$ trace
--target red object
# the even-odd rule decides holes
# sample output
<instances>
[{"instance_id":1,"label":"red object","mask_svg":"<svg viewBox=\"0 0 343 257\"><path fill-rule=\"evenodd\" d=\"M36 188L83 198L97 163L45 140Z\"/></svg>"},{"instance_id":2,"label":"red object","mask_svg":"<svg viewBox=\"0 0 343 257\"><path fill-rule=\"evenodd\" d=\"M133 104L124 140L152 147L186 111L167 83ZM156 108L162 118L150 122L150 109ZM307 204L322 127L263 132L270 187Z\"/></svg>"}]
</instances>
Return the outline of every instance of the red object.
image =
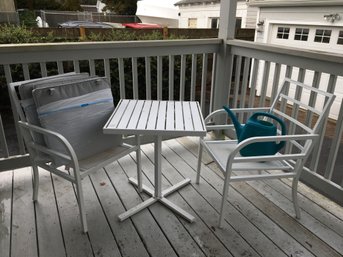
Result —
<instances>
[{"instance_id":1,"label":"red object","mask_svg":"<svg viewBox=\"0 0 343 257\"><path fill-rule=\"evenodd\" d=\"M127 28L144 29L147 28L162 28L162 26L157 24L140 23L126 23L121 25L125 26Z\"/></svg>"}]
</instances>

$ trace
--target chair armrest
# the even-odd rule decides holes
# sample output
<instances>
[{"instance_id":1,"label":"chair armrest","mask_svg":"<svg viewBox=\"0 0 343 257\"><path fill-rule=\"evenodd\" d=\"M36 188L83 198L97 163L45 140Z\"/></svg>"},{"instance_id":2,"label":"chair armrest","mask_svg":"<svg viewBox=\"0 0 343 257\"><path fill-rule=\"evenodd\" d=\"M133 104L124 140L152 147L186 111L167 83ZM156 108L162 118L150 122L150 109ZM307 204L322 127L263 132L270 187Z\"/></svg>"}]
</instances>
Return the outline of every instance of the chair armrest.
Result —
<instances>
[{"instance_id":1,"label":"chair armrest","mask_svg":"<svg viewBox=\"0 0 343 257\"><path fill-rule=\"evenodd\" d=\"M78 170L79 167L77 157L73 148L68 141L64 136L56 132L36 126L22 121L18 121L19 128L23 130L23 134L26 142L28 143L28 147L32 148L39 152L65 159L71 162L73 167ZM62 153L37 143L33 141L31 136L30 136L32 132L38 133L43 135L47 137L55 138L56 139L63 144L66 149L68 154Z\"/></svg>"},{"instance_id":2,"label":"chair armrest","mask_svg":"<svg viewBox=\"0 0 343 257\"><path fill-rule=\"evenodd\" d=\"M264 160L287 159L296 159L305 158L309 151L312 147L314 141L318 140L319 136L318 134L305 134L301 135L284 135L274 136L256 137L252 137L242 141L236 147L231 153L227 161L227 165L232 165L233 162L244 162L257 161L261 161L261 156L242 157L237 155L241 149L250 144L260 142L277 142L284 141L289 142L293 144L299 148L299 144L295 141L309 141L312 143L309 145L305 145L300 153L294 154L295 153L287 154L280 154L279 158L274 155L264 155L263 158Z\"/></svg>"}]
</instances>

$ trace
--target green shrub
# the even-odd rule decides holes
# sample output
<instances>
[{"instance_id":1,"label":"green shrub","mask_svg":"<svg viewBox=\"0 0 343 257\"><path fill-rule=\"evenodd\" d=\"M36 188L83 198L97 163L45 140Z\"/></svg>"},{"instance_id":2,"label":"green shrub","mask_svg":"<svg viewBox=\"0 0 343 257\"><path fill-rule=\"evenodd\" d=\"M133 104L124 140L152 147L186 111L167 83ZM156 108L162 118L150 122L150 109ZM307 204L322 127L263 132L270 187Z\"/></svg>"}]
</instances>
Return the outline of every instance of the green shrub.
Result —
<instances>
[{"instance_id":1,"label":"green shrub","mask_svg":"<svg viewBox=\"0 0 343 257\"><path fill-rule=\"evenodd\" d=\"M33 43L38 42L37 38L34 35L31 30L28 29L24 26L6 25L2 25L4 26L0 26L0 44L8 44L29 43Z\"/></svg>"}]
</instances>

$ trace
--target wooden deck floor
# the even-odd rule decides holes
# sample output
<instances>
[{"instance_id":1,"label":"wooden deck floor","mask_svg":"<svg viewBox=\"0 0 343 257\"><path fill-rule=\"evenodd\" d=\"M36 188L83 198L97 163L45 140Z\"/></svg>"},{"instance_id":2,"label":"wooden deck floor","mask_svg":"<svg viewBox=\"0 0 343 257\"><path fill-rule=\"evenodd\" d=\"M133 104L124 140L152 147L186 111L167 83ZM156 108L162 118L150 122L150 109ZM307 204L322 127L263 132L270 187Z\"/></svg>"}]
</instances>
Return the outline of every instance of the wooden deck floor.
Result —
<instances>
[{"instance_id":1,"label":"wooden deck floor","mask_svg":"<svg viewBox=\"0 0 343 257\"><path fill-rule=\"evenodd\" d=\"M230 188L228 202L225 228L221 229L217 228L218 214L223 181L215 165L205 155L200 185L189 185L167 198L172 201L196 217L196 221L191 224L180 218L158 203L127 220L120 223L116 217L125 210L148 198L145 194L140 195L127 181L128 176L135 176L135 154L114 163L83 181L89 230L88 234L82 234L75 194L70 183L42 171L38 204L34 205L31 200L32 194L32 180L30 168L0 173L0 257L25 257L38 256L42 257L65 256L151 256L155 257L170 256L260 256L264 257L289 256L343 256L343 208L330 201L301 183L299 191L302 220L295 220L291 200L290 181L286 179L281 181L237 182ZM163 142L163 186L167 186L181 181L184 177L195 178L196 156L197 146L193 138L176 139ZM142 163L145 176L144 183L150 186L153 181L153 145L144 145L143 149Z\"/></svg>"}]
</instances>

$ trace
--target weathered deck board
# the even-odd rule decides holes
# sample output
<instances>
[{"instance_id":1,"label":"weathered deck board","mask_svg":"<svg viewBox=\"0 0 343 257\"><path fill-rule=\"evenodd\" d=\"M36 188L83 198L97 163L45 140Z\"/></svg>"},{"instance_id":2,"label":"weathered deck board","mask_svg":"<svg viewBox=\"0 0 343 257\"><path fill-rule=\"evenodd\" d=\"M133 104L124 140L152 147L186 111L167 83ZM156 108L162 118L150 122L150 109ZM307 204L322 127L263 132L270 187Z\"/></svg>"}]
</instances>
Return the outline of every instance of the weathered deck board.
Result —
<instances>
[{"instance_id":1,"label":"weathered deck board","mask_svg":"<svg viewBox=\"0 0 343 257\"><path fill-rule=\"evenodd\" d=\"M168 240L172 246L175 250L178 256L205 256L192 237L188 233L178 218L171 211L160 204L155 204L149 208L154 218L159 225ZM128 176L135 176L136 171L134 163L132 161L128 161L127 162L128 158L122 158L124 159L119 161L122 166L126 172ZM153 170L152 164L146 159L148 158L143 158L142 163L142 167L143 171L149 171ZM151 183L149 183L148 178L144 178L145 185L152 187ZM144 197L144 200L148 199L148 197ZM151 176L149 179L151 180Z\"/></svg>"},{"instance_id":2,"label":"weathered deck board","mask_svg":"<svg viewBox=\"0 0 343 257\"><path fill-rule=\"evenodd\" d=\"M2 172L0 179L0 256L5 257L9 257L10 253L10 246L11 226L11 213L12 191L12 183L13 171Z\"/></svg>"},{"instance_id":3,"label":"weathered deck board","mask_svg":"<svg viewBox=\"0 0 343 257\"><path fill-rule=\"evenodd\" d=\"M11 244L11 256L15 257L19 257L23 256L32 257L38 256L38 251L36 241L35 216L34 210L34 206L32 203L32 187L31 168L23 168L15 171L14 173L13 184L13 200L12 205L13 211L12 215Z\"/></svg>"},{"instance_id":4,"label":"weathered deck board","mask_svg":"<svg viewBox=\"0 0 343 257\"><path fill-rule=\"evenodd\" d=\"M320 220L316 220L310 215L303 211L302 212L303 218L299 220L294 219L294 210L289 201L281 201L281 196L278 200L273 197L279 193L275 190L271 192L269 187L264 181L250 181L246 183L250 185L253 190L251 193L250 187L236 182L231 184L233 188L237 189L241 194L246 196L256 207L269 216L270 219L275 221L282 228L291 235L307 249L316 255L323 256L341 256L343 252L341 248L343 243L343 238L322 224ZM193 155L197 154L197 145L195 141L190 138L183 138L179 140L188 150L192 151ZM219 176L223 176L215 164L210 164L211 170L216 171ZM328 212L322 209L323 213L322 217L331 216L326 214ZM271 180L267 183L275 183L276 180ZM192 163L196 165L195 155ZM340 225L338 221L338 226L343 226L343 220ZM186 154L181 153L181 157ZM325 237L329 235L329 239ZM299 226L300 223L304 226ZM285 200L286 197L282 198ZM309 219L310 221L304 220Z\"/></svg>"},{"instance_id":5,"label":"weathered deck board","mask_svg":"<svg viewBox=\"0 0 343 257\"><path fill-rule=\"evenodd\" d=\"M200 185L191 184L170 195L168 199L191 214L196 218L194 223L189 223L158 203L127 220L119 223L117 215L148 198L146 194L139 194L135 188L128 183L127 178L136 175L135 154L133 153L106 167L83 181L86 208L89 230L87 234L82 234L75 192L71 183L40 170L40 185L38 203L32 204L32 173L30 168L0 173L0 257L25 256L93 256L147 257L152 256L286 256L339 256L343 254L342 246L343 221L342 208L304 185L299 185L299 197L302 216L301 221L295 220L290 199L290 181L286 179L277 181L237 182L230 188L224 229L217 228L218 214L223 181L217 168L205 155ZM195 175L197 148L196 140L191 138L164 141L162 149L163 189L188 177L195 181ZM153 149L152 145L144 145L142 157L143 181L150 188L154 182Z\"/></svg>"},{"instance_id":6,"label":"weathered deck board","mask_svg":"<svg viewBox=\"0 0 343 257\"><path fill-rule=\"evenodd\" d=\"M253 245L256 250L257 248L263 257L267 254L275 256L281 256L286 253L279 252L282 250L287 253L292 253L294 250L293 256L297 256L294 252L301 252L303 256L312 256L289 235L279 228L279 226L271 221L267 216L260 212L256 211L255 207L235 190L231 188L229 193L233 199L228 204L228 212L226 215L226 220L249 242ZM222 180L213 173L208 173L204 175L206 177L206 181L202 180L199 186L195 185L194 186L199 193L206 199L208 203L212 205L219 211L219 201L221 198L220 191L222 187ZM191 166L177 159L179 156L174 156L173 151L163 148L169 161L169 159L184 173L187 168L191 170ZM166 144L175 150L177 148L181 149L178 145L168 141ZM181 150L184 158L191 157ZM218 221L219 214L216 214L215 219L215 226ZM188 175L195 178L195 171L193 174ZM275 246L271 241L271 239L275 241ZM267 243L268 249L264 248ZM242 212L246 215L244 216L239 212ZM207 183L209 180L211 184Z\"/></svg>"},{"instance_id":7,"label":"weathered deck board","mask_svg":"<svg viewBox=\"0 0 343 257\"><path fill-rule=\"evenodd\" d=\"M125 222L118 222L118 215L125 211L124 207L117 194L116 191L112 185L111 181L105 172L92 173L91 178L94 186L107 219L113 232L120 251L123 257L145 257L149 256L140 237L130 219Z\"/></svg>"},{"instance_id":8,"label":"weathered deck board","mask_svg":"<svg viewBox=\"0 0 343 257\"><path fill-rule=\"evenodd\" d=\"M59 216L56 204L54 191L52 184L52 179L50 173L41 169L39 171L40 186L39 189L38 200L35 206L37 222L37 229L39 252L41 256L47 256L56 257L66 255L65 250L63 238L59 220Z\"/></svg>"}]
</instances>

